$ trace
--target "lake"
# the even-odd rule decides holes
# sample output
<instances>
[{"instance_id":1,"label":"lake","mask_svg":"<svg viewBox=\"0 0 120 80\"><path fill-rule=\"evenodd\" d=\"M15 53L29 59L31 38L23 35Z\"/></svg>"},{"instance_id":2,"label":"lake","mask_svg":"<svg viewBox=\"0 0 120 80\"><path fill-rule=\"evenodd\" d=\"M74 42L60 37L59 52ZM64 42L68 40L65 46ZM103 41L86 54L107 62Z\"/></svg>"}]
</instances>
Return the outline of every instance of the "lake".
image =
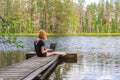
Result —
<instances>
[{"instance_id":1,"label":"lake","mask_svg":"<svg viewBox=\"0 0 120 80\"><path fill-rule=\"evenodd\" d=\"M77 59L78 59L77 63L64 63L58 66L54 72L51 75L48 80L120 80L120 37L118 36L50 36L46 42L45 40L45 45L48 49L51 42L52 44L53 42L57 43L57 47L56 51L66 51L72 53L77 53L78 57ZM0 44L0 48L1 52L3 51L7 51L11 52L12 51L16 51L10 54L17 54L16 55L16 56L14 55L14 57L11 55L6 53L4 54L2 52L2 56L6 57L6 55L5 54L10 55L10 57L7 57L9 62L6 61L1 59L1 64L2 62L1 67L5 67L3 65L10 65L19 61L25 60L24 59L24 53L28 52L29 51L33 51L34 49L33 43L36 38L37 37L31 36L21 36L17 39L23 41L22 45L23 45L26 47L22 49L23 48L16 49L18 48L13 47L9 44L8 43L4 44ZM15 53L16 52L18 53ZM10 61L11 60L13 61Z\"/></svg>"}]
</instances>

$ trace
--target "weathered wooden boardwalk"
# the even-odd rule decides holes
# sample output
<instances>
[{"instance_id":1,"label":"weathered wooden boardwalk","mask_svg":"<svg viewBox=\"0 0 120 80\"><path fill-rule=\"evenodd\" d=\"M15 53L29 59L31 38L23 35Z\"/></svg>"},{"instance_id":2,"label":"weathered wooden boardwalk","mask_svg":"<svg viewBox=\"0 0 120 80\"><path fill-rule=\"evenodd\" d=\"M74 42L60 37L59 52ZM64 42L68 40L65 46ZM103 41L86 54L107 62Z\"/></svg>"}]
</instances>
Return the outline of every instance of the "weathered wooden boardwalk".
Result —
<instances>
[{"instance_id":1,"label":"weathered wooden boardwalk","mask_svg":"<svg viewBox=\"0 0 120 80\"><path fill-rule=\"evenodd\" d=\"M37 75L41 73L52 65L56 64L55 65L58 63L59 56L57 55L52 55L54 56L44 57L38 57L36 56L26 60L18 63L16 64L14 64L10 66L0 69L0 79L3 80L31 80L37 76Z\"/></svg>"}]
</instances>

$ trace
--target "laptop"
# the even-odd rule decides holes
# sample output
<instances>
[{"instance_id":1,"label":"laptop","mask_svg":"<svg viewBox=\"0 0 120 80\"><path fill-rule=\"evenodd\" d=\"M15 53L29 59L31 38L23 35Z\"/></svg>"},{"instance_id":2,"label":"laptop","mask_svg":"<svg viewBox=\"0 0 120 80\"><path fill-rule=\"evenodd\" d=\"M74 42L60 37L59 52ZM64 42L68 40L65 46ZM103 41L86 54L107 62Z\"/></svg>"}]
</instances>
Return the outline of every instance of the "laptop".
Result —
<instances>
[{"instance_id":1,"label":"laptop","mask_svg":"<svg viewBox=\"0 0 120 80\"><path fill-rule=\"evenodd\" d=\"M51 43L50 46L51 52L54 51L55 51L57 44L58 43Z\"/></svg>"}]
</instances>

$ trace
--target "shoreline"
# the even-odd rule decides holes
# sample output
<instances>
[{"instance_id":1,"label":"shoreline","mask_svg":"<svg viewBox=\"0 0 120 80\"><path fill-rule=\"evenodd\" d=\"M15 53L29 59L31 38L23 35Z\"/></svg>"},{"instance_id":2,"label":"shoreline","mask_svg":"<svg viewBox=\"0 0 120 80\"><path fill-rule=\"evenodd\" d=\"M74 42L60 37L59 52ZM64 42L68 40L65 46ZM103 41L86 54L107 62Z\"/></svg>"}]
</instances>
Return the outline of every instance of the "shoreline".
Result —
<instances>
[{"instance_id":1,"label":"shoreline","mask_svg":"<svg viewBox=\"0 0 120 80\"><path fill-rule=\"evenodd\" d=\"M72 33L74 34L70 33L67 33L59 34L47 33L47 36L120 36L120 33ZM9 36L7 35L12 36L37 36L37 33L17 33L13 34L1 34L4 36Z\"/></svg>"}]
</instances>

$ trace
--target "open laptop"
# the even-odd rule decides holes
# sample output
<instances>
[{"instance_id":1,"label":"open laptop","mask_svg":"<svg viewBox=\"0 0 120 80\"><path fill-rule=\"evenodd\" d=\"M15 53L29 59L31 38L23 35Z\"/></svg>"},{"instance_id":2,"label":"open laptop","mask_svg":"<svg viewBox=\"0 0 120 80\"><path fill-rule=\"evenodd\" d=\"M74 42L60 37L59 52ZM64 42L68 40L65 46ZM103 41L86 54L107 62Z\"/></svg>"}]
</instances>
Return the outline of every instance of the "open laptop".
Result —
<instances>
[{"instance_id":1,"label":"open laptop","mask_svg":"<svg viewBox=\"0 0 120 80\"><path fill-rule=\"evenodd\" d=\"M55 51L57 44L58 43L51 43L50 46L51 52L54 51Z\"/></svg>"}]
</instances>

